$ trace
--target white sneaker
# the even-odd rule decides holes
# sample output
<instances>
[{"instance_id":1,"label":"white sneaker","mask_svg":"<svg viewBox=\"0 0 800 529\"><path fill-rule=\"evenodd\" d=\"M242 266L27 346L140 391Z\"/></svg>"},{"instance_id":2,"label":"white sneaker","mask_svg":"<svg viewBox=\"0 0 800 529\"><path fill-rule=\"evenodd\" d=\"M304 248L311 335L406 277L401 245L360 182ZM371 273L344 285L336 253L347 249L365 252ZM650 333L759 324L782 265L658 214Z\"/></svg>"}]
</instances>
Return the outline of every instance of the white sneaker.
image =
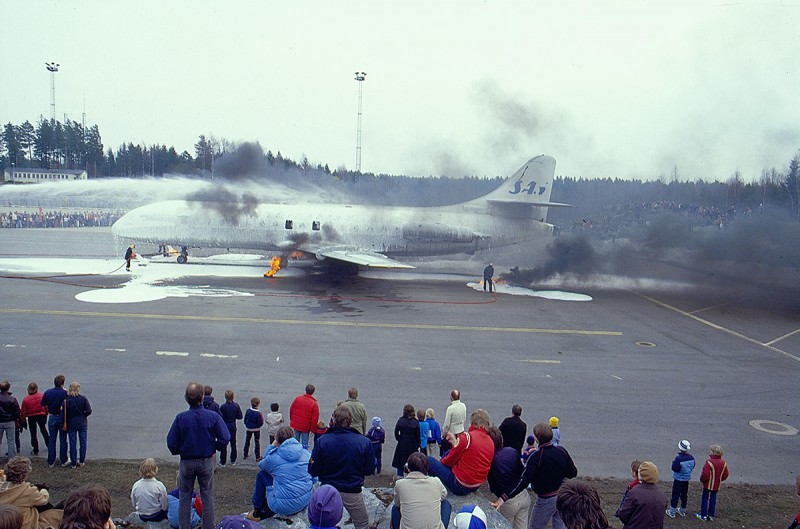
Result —
<instances>
[{"instance_id":1,"label":"white sneaker","mask_svg":"<svg viewBox=\"0 0 800 529\"><path fill-rule=\"evenodd\" d=\"M676 516L675 512L670 509L666 509L666 515L669 517L674 519Z\"/></svg>"}]
</instances>

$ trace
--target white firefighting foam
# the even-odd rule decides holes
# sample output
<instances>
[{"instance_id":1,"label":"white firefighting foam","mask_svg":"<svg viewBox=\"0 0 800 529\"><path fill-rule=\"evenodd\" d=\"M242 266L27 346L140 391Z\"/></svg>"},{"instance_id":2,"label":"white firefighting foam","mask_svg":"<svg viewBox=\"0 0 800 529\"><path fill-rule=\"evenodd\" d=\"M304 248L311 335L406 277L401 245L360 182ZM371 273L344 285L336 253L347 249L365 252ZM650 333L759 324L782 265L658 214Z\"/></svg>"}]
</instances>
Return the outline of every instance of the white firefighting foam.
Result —
<instances>
[{"instance_id":1,"label":"white firefighting foam","mask_svg":"<svg viewBox=\"0 0 800 529\"><path fill-rule=\"evenodd\" d=\"M550 300L567 301L592 301L593 299L590 295L556 290L533 290L528 288L510 285L503 283L498 283L493 286L495 286L495 291L499 294L504 294L520 296L538 297ZM478 282L470 282L466 284L471 288L483 292L483 281Z\"/></svg>"}]
</instances>

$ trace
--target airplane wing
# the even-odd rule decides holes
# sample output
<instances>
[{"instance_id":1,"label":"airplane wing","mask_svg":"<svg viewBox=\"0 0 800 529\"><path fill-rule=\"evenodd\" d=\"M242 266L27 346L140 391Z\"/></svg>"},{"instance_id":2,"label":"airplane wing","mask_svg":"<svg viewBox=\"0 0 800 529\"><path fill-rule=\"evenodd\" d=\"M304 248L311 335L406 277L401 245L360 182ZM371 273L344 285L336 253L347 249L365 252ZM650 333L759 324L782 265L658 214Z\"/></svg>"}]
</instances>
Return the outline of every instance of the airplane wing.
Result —
<instances>
[{"instance_id":1,"label":"airplane wing","mask_svg":"<svg viewBox=\"0 0 800 529\"><path fill-rule=\"evenodd\" d=\"M315 254L318 260L332 259L371 268L412 269L416 267L389 258L379 253L372 252L354 247L346 246L334 246L336 247L312 248L302 248L304 251Z\"/></svg>"}]
</instances>

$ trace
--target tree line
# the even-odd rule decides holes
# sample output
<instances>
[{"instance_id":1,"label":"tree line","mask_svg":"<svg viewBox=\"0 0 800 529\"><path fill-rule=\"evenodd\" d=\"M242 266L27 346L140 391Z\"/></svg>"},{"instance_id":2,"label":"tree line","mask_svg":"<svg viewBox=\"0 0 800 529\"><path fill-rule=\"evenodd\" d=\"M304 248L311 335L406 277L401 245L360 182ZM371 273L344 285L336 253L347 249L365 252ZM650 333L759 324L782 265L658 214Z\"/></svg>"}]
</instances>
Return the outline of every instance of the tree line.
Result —
<instances>
[{"instance_id":1,"label":"tree line","mask_svg":"<svg viewBox=\"0 0 800 529\"><path fill-rule=\"evenodd\" d=\"M258 143L239 144L201 134L194 146L194 155L186 151L178 153L174 147L128 143L104 151L99 126L86 126L68 119L63 122L41 118L35 126L29 121L16 125L9 122L0 129L0 170L10 166L60 169L85 169L92 178L162 176L172 174L194 175L207 178L233 179L242 177L267 179L290 185L302 183L324 187L335 187L357 200L389 205L410 205L433 206L462 202L486 194L500 184L501 176L490 179L475 177L456 178L438 177L422 178L351 171L341 166L332 171L327 164L312 164L304 154L299 162L268 150L266 154ZM800 222L800 150L783 169L764 169L758 181L745 181L737 170L725 182L679 181L676 167L672 177L651 181L612 179L589 179L560 176L555 179L551 200L573 204L574 208L570 210L550 208L550 218L565 221L577 212L584 214L600 214L607 206L639 202L668 201L685 204L702 204L724 209L759 210L766 208L786 209Z\"/></svg>"}]
</instances>

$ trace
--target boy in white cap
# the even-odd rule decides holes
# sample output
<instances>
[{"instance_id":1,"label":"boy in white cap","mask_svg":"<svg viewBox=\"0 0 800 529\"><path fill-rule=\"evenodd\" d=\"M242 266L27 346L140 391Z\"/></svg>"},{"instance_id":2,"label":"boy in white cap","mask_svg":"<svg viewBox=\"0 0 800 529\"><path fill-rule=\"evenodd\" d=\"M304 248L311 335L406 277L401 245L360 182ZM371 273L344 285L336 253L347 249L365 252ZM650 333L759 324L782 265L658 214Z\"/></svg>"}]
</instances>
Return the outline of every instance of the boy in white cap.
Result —
<instances>
[{"instance_id":1,"label":"boy in white cap","mask_svg":"<svg viewBox=\"0 0 800 529\"><path fill-rule=\"evenodd\" d=\"M666 510L666 515L672 518L676 518L676 513L683 517L686 513L689 481L691 480L691 475L695 465L695 461L692 455L687 452L692 448L688 440L681 440L678 444L678 453L672 463L671 468L673 472L673 483L670 504L670 508ZM680 507L678 510L678 501L680 498Z\"/></svg>"}]
</instances>

